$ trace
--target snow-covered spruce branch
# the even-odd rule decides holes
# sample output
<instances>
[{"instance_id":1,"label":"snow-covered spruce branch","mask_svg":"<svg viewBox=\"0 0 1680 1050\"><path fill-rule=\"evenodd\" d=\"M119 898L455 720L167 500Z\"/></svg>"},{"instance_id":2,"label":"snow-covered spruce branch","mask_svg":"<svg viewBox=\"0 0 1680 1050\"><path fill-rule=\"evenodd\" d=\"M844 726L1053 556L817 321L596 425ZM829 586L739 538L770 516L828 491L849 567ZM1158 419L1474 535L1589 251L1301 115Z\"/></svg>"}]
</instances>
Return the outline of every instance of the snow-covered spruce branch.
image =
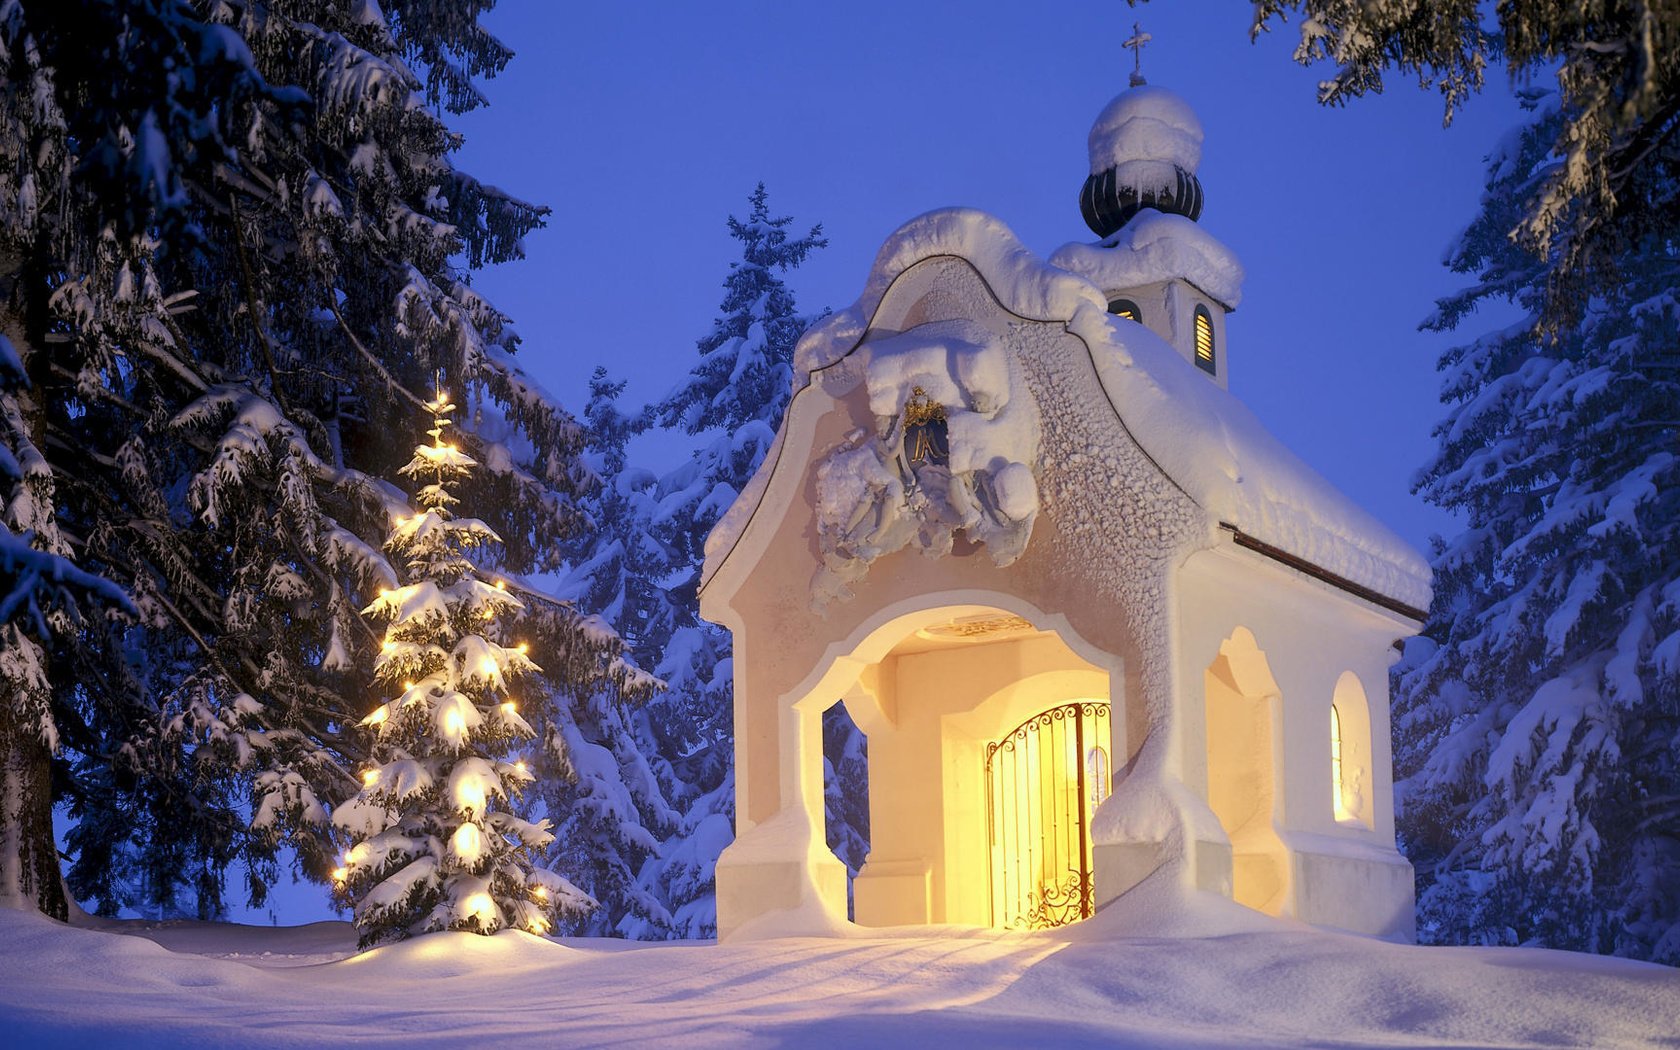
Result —
<instances>
[{"instance_id":1,"label":"snow-covered spruce branch","mask_svg":"<svg viewBox=\"0 0 1680 1050\"><path fill-rule=\"evenodd\" d=\"M235 194L229 193L228 198L235 251L243 281L247 319L262 350L270 385L271 394L284 412L287 407L276 369L276 357L273 344L264 321L267 312L262 310L258 300L257 285L245 243L244 224Z\"/></svg>"},{"instance_id":2,"label":"snow-covered spruce branch","mask_svg":"<svg viewBox=\"0 0 1680 1050\"><path fill-rule=\"evenodd\" d=\"M16 534L8 527L0 526L0 569L5 575L5 592L0 597L0 622L8 622L22 612L44 637L51 633L43 614L43 604L71 602L79 593L130 615L139 615L127 592L110 580L84 571L62 556L35 549L31 544L31 533Z\"/></svg>"},{"instance_id":3,"label":"snow-covered spruce branch","mask_svg":"<svg viewBox=\"0 0 1680 1050\"><path fill-rule=\"evenodd\" d=\"M385 385L388 392L399 395L415 407L423 409L427 406L425 400L409 391L360 340L353 331L335 302L329 302L328 307L347 340Z\"/></svg>"}]
</instances>

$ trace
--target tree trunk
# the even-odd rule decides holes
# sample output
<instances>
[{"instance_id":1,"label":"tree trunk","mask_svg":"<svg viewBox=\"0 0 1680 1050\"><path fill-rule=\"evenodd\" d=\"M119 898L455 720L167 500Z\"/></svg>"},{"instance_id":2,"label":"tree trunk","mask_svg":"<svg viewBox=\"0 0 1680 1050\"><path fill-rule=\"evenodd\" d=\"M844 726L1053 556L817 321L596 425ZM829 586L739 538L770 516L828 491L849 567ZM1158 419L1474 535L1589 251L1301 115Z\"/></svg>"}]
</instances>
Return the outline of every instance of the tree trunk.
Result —
<instances>
[{"instance_id":1,"label":"tree trunk","mask_svg":"<svg viewBox=\"0 0 1680 1050\"><path fill-rule=\"evenodd\" d=\"M13 717L0 726L0 906L33 909L65 922L69 912L52 825L51 760L47 747Z\"/></svg>"},{"instance_id":2,"label":"tree trunk","mask_svg":"<svg viewBox=\"0 0 1680 1050\"><path fill-rule=\"evenodd\" d=\"M53 829L52 752L46 735L51 724L44 652L18 623L25 615L16 612L14 621L0 628L0 762L0 906L33 909L65 922L68 918L68 903ZM38 344L31 337L30 302L45 303L46 281L37 278L34 297L25 287L25 258L9 252L0 255L0 329L23 361L34 391L51 378L48 354L33 352ZM12 520L14 507L6 507L8 493L0 493L0 506L9 518L0 528L36 531L35 544L50 549L57 541L50 487L32 492L33 513L25 521ZM27 390L13 392L26 433L12 437L44 449L45 416ZM20 490L30 485L27 478L15 482Z\"/></svg>"}]
</instances>

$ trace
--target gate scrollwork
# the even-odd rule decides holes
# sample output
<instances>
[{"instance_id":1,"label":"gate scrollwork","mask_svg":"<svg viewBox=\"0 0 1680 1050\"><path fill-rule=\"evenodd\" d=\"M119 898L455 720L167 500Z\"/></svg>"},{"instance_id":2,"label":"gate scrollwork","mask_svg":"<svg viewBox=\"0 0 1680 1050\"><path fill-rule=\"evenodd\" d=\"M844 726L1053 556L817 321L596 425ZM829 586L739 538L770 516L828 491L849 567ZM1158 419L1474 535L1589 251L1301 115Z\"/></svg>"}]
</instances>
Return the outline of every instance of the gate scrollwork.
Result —
<instances>
[{"instance_id":1,"label":"gate scrollwork","mask_svg":"<svg viewBox=\"0 0 1680 1050\"><path fill-rule=\"evenodd\" d=\"M1094 886L1089 826L1094 807L1107 795L1108 785L1087 783L1094 770L1107 771L1109 704L1082 701L1060 705L1033 716L985 749L985 769L987 782L993 925L1011 929L1053 928L1088 917L1094 912ZM1088 760L1100 750L1102 761Z\"/></svg>"}]
</instances>

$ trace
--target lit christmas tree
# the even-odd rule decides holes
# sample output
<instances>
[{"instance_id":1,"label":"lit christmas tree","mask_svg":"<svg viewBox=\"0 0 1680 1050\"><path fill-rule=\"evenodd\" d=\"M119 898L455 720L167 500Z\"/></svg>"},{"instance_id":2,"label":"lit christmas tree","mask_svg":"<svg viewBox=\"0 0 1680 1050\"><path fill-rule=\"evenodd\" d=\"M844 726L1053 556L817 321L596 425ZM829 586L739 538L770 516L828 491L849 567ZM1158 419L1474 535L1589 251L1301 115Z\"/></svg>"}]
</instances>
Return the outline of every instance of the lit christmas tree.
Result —
<instances>
[{"instance_id":1,"label":"lit christmas tree","mask_svg":"<svg viewBox=\"0 0 1680 1050\"><path fill-rule=\"evenodd\" d=\"M432 444L419 446L401 473L425 484L416 495L422 511L397 521L386 546L412 583L383 593L363 612L389 623L375 667L375 682L395 695L361 722L377 734L359 795L337 809L333 823L353 841L333 875L341 897L353 906L362 946L424 932L459 930L488 934L505 927L545 933L560 914L584 911L595 903L567 880L538 866L535 858L552 840L547 820L532 823L511 812L511 804L532 776L515 749L534 732L519 712L513 686L532 683L540 668L526 657L526 644L502 645L499 621L524 607L501 583L484 580L471 554L501 541L482 520L454 516L447 483L470 473L476 462L445 439L455 407L441 391L427 407L433 413Z\"/></svg>"}]
</instances>

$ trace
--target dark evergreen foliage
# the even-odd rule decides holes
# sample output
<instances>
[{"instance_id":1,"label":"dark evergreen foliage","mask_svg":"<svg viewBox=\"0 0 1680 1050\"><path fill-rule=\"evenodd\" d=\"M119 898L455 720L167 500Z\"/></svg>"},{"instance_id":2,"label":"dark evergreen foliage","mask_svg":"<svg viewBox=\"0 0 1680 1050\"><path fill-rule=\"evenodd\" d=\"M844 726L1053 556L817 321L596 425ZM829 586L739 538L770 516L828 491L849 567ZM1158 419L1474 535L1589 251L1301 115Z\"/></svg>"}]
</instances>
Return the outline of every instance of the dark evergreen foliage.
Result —
<instances>
[{"instance_id":1,"label":"dark evergreen foliage","mask_svg":"<svg viewBox=\"0 0 1680 1050\"><path fill-rule=\"evenodd\" d=\"M541 796L558 824L553 857L600 906L562 926L573 934L640 936L668 925L671 918L659 898L640 883L637 875L681 819L663 792L672 781L668 756L684 754L693 738L679 732L673 741L656 735L647 697L657 682L641 672L597 690L575 705L558 708L544 730L548 743L539 765ZM639 418L626 415L617 404L625 383L596 368L584 417L590 433L584 459L600 479L581 503L589 523L565 548L571 567L559 593L624 638L628 657L642 666L652 666L658 659L657 646L670 636L676 612L661 582L674 569L669 548L651 533L657 478L628 462L626 443L643 428Z\"/></svg>"},{"instance_id":2,"label":"dark evergreen foliage","mask_svg":"<svg viewBox=\"0 0 1680 1050\"><path fill-rule=\"evenodd\" d=\"M1533 943L1680 963L1680 336L1680 247L1674 228L1654 229L1616 254L1614 269L1593 274L1576 322L1548 336L1540 323L1563 248L1537 257L1506 235L1524 209L1523 190L1560 162L1552 146L1568 118L1556 99L1535 99L1533 123L1512 133L1491 158L1482 211L1466 230L1448 261L1476 283L1442 302L1428 327L1453 329L1484 301L1508 301L1524 310L1524 320L1452 350L1441 361L1448 416L1435 430L1441 449L1418 477L1425 499L1463 514L1465 529L1435 550L1436 596L1428 628L1397 673L1395 694L1396 775L1403 801L1399 833L1418 871L1421 935L1434 942ZM1680 144L1671 142L1625 189L1653 203L1680 195Z\"/></svg>"},{"instance_id":3,"label":"dark evergreen foliage","mask_svg":"<svg viewBox=\"0 0 1680 1050\"><path fill-rule=\"evenodd\" d=\"M28 389L17 387L6 448L32 472L28 500L8 497L8 527L131 595L137 615L125 621L59 623L41 643L59 752L53 795L76 817L70 885L104 911L139 902L219 912L226 872L244 868L249 898L259 903L286 843L316 879L333 867L326 811L356 792L366 744L347 731L371 705L366 674L377 642L358 611L395 578L378 545L405 500L388 482L408 450L390 435L413 433L440 374L463 402L462 445L483 465L460 495L486 510L515 575L560 567L559 544L577 529L576 495L587 480L579 425L517 368L508 321L467 284L468 267L515 258L545 211L482 185L450 163L459 140L442 118L482 102L472 82L503 67L510 53L477 23L489 1L401 0L387 4L318 0L282 5L226 0L6 0L0 9L0 317ZM581 674L555 683L559 693L590 692L610 668L617 642L565 612L551 623L564 654L544 666ZM43 756L54 740L7 731L8 753Z\"/></svg>"}]
</instances>

